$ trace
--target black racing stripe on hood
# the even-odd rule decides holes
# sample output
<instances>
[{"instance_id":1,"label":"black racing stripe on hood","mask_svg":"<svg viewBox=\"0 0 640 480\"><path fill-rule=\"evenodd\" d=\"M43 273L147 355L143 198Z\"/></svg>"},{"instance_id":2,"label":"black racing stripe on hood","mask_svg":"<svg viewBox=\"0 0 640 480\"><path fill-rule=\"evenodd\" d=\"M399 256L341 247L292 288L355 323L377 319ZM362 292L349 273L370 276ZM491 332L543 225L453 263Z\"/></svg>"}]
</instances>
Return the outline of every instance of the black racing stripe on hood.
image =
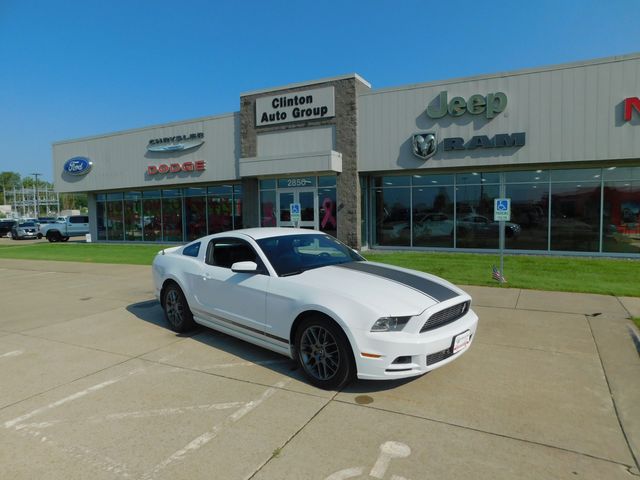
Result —
<instances>
[{"instance_id":1,"label":"black racing stripe on hood","mask_svg":"<svg viewBox=\"0 0 640 480\"><path fill-rule=\"evenodd\" d=\"M445 286L428 279L419 276L378 265L374 265L367 262L350 262L352 263L341 264L336 266L340 267L371 274L391 280L392 280L422 292L440 302L459 296L458 293Z\"/></svg>"}]
</instances>

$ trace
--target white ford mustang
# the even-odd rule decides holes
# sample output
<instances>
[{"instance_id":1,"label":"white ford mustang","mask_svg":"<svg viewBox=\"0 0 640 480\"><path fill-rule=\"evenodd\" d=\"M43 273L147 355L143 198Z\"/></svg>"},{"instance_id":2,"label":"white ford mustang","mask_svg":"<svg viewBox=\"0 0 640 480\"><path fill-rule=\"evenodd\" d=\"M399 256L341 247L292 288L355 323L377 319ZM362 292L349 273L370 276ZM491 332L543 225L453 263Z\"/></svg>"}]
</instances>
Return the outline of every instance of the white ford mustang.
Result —
<instances>
[{"instance_id":1,"label":"white ford mustang","mask_svg":"<svg viewBox=\"0 0 640 480\"><path fill-rule=\"evenodd\" d=\"M324 389L339 389L355 376L362 379L396 379L420 375L451 362L467 350L475 334L478 318L470 308L471 296L444 280L421 272L366 261L360 255L334 238L316 231L285 228L255 228L210 235L183 246L165 249L157 254L152 264L156 294L162 305L171 328L179 332L186 331L197 323L231 335L297 360L311 383Z\"/></svg>"}]
</instances>

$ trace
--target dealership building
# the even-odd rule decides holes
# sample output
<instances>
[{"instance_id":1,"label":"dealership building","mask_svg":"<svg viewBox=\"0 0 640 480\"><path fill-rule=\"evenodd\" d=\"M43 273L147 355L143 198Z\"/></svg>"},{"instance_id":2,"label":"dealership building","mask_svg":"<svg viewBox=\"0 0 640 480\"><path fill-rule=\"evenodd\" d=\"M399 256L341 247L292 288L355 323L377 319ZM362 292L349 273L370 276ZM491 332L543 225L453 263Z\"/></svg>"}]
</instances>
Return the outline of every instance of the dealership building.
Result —
<instances>
[{"instance_id":1,"label":"dealership building","mask_svg":"<svg viewBox=\"0 0 640 480\"><path fill-rule=\"evenodd\" d=\"M570 64L375 90L357 73L242 93L237 112L54 143L53 147L54 181L58 192L87 192L92 238L102 242L185 242L207 234L246 227L295 225L327 232L355 248L376 248L478 251L495 251L499 244L499 223L494 221L494 198L510 198L512 219L506 223L506 248L515 252L640 256L640 53Z\"/></svg>"}]
</instances>

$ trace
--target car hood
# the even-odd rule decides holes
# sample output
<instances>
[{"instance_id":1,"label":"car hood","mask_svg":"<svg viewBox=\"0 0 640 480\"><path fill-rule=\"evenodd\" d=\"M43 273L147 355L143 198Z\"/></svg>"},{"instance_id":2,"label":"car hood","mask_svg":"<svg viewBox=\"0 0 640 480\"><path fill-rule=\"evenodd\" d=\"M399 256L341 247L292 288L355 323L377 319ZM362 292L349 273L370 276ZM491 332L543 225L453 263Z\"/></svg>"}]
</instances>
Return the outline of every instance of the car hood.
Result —
<instances>
[{"instance_id":1,"label":"car hood","mask_svg":"<svg viewBox=\"0 0 640 480\"><path fill-rule=\"evenodd\" d=\"M327 266L306 271L300 274L289 277L298 285L307 286L315 290L319 288L326 292L344 297L348 297L370 307L394 316L416 315L441 302L462 296L469 298L466 293L445 280L430 274L374 262L354 262L346 264Z\"/></svg>"}]
</instances>

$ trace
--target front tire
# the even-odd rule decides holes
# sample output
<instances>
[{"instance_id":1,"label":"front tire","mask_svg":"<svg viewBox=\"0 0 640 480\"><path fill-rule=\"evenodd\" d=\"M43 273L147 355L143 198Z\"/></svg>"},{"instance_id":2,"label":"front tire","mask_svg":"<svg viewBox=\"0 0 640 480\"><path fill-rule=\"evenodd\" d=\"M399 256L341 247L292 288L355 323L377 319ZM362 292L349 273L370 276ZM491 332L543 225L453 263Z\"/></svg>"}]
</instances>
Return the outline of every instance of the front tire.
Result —
<instances>
[{"instance_id":1,"label":"front tire","mask_svg":"<svg viewBox=\"0 0 640 480\"><path fill-rule=\"evenodd\" d=\"M309 381L316 387L327 390L339 390L354 379L356 369L352 351L348 340L341 328L330 319L318 316L307 319L301 324L296 333L295 344L297 359Z\"/></svg>"},{"instance_id":2,"label":"front tire","mask_svg":"<svg viewBox=\"0 0 640 480\"><path fill-rule=\"evenodd\" d=\"M165 287L162 300L163 309L165 313L165 317L171 329L179 333L188 331L194 328L195 324L193 320L193 316L186 299L182 291L178 285L172 283Z\"/></svg>"}]
</instances>

